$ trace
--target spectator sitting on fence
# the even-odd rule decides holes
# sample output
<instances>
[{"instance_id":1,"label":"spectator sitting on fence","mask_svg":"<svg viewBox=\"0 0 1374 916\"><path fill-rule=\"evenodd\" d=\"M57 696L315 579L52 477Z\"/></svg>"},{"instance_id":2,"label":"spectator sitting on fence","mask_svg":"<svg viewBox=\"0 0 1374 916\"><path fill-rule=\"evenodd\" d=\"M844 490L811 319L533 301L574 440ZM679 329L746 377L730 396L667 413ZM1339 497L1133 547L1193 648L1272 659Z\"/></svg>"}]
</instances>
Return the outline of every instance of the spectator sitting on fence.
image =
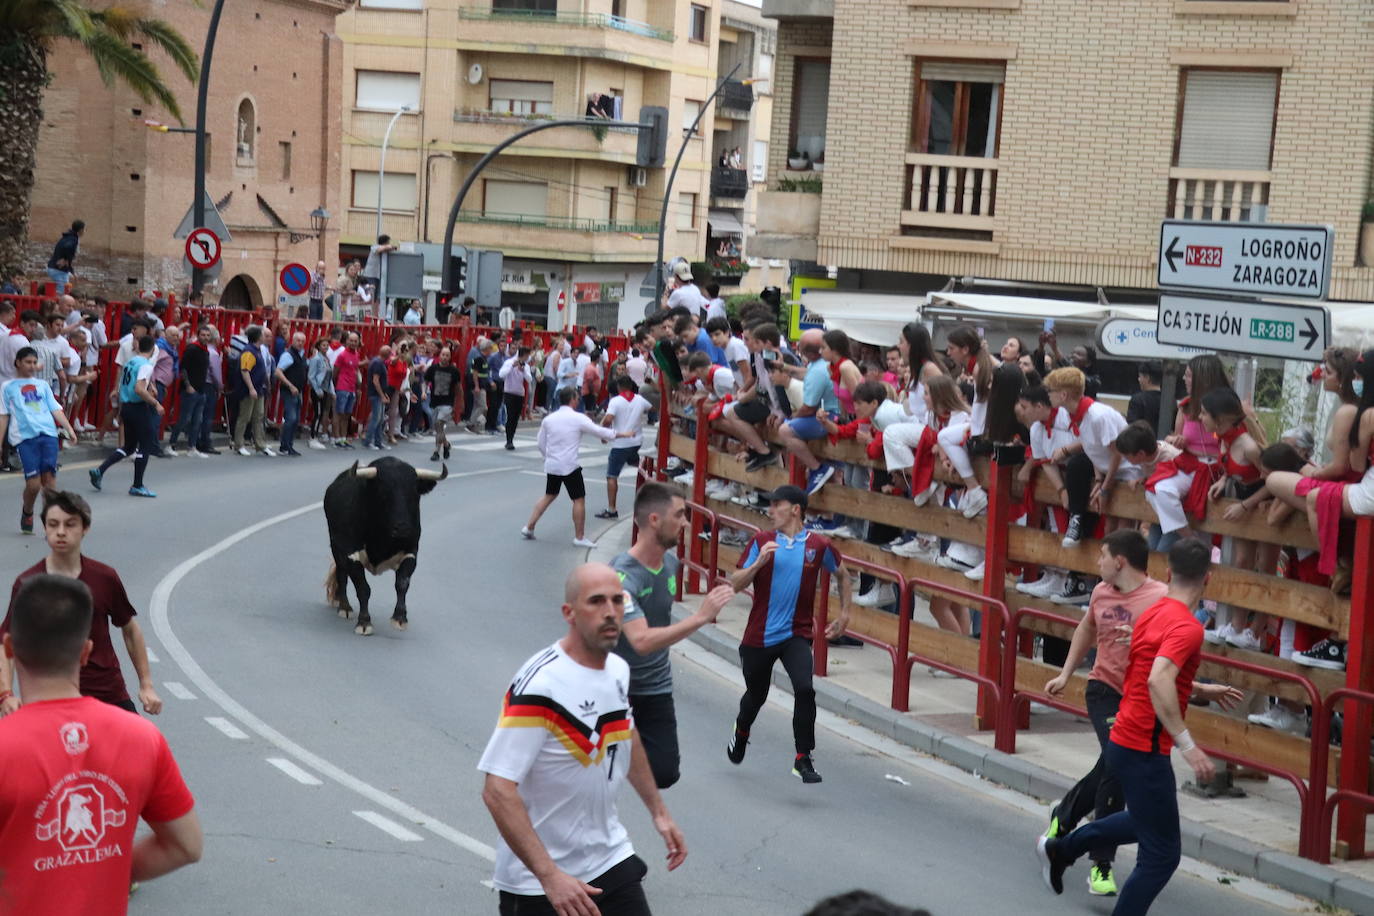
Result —
<instances>
[{"instance_id":1,"label":"spectator sitting on fence","mask_svg":"<svg viewBox=\"0 0 1374 916\"><path fill-rule=\"evenodd\" d=\"M973 388L970 416L966 423L947 425L939 434L939 444L947 455L971 437L981 435L984 429L987 405L993 378L994 364L981 337L970 326L962 325L951 330L947 338L946 354L957 366L956 378L971 383ZM956 465L955 469L965 481L966 488L957 507L970 519L987 506L987 495L973 476L971 468Z\"/></svg>"},{"instance_id":2,"label":"spectator sitting on fence","mask_svg":"<svg viewBox=\"0 0 1374 916\"><path fill-rule=\"evenodd\" d=\"M1019 420L1029 426L1030 457L1016 472L1024 488L1023 505L1028 512L1035 512L1037 504L1034 499L1035 475L1042 472L1054 489L1058 500L1049 507L1048 530L1062 533L1067 524L1067 509L1057 501L1062 500L1066 492L1059 467L1050 459L1057 449L1070 445L1073 441L1066 410L1052 406L1049 393L1042 385L1022 388L1018 396ZM1065 569L1044 567L1038 580L1018 582L1015 589L1020 593L1046 599L1063 591L1068 582L1069 574Z\"/></svg>"},{"instance_id":3,"label":"spectator sitting on fence","mask_svg":"<svg viewBox=\"0 0 1374 916\"><path fill-rule=\"evenodd\" d=\"M985 396L988 405L981 428L973 428L972 421L967 428L947 427L938 437L941 448L964 483L966 491L958 506L965 518L973 518L985 511L988 501L986 490L980 484L973 470L968 447L971 440L985 436L993 442L1010 443L1018 434L1015 408L1025 381L1024 373L1015 363L1008 363L998 367L993 374L991 385ZM1028 436L1023 427L1019 432L1022 442ZM998 422L994 425L990 419L994 413Z\"/></svg>"},{"instance_id":4,"label":"spectator sitting on fence","mask_svg":"<svg viewBox=\"0 0 1374 916\"><path fill-rule=\"evenodd\" d=\"M819 491L834 473L835 467L821 463L811 451L807 443L825 437L827 433L819 420L818 413L838 414L839 404L830 375L828 363L821 357L822 333L816 329L804 331L799 341L799 348L807 364L804 374L802 406L793 412L793 417L780 427L778 432L782 445L808 470L807 493L812 496Z\"/></svg>"},{"instance_id":5,"label":"spectator sitting on fence","mask_svg":"<svg viewBox=\"0 0 1374 916\"><path fill-rule=\"evenodd\" d=\"M790 409L784 409L785 396L781 396L770 378L767 352L779 356L780 331L770 321L746 327L742 341L747 358L742 364L744 372L735 374L737 389L733 403L725 404L719 418L713 424L715 428L744 442L748 449L746 471L756 471L773 464L779 456L762 437L757 425L764 423L775 429L790 413ZM792 381L791 376L784 373L788 381Z\"/></svg>"},{"instance_id":6,"label":"spectator sitting on fence","mask_svg":"<svg viewBox=\"0 0 1374 916\"><path fill-rule=\"evenodd\" d=\"M1230 387L1221 361L1214 354L1202 354L1190 360L1183 379L1187 397L1180 401L1173 435L1167 438L1170 444L1182 449L1182 453L1172 460L1160 463L1146 481L1147 498L1158 519L1157 527L1152 527L1150 537L1151 548L1165 553L1174 542L1187 532L1189 516L1200 519L1205 517L1207 488L1211 485L1213 467L1220 461L1220 450L1216 438L1206 430L1200 418L1202 399L1213 388Z\"/></svg>"}]
</instances>

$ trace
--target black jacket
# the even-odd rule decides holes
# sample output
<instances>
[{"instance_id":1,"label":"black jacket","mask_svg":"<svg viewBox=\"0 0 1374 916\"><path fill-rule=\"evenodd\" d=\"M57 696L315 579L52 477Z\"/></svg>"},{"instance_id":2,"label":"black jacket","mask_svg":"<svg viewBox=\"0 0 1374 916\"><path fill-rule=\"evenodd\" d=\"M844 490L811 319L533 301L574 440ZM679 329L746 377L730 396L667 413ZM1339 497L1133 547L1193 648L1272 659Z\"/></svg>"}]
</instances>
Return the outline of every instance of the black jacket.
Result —
<instances>
[{"instance_id":1,"label":"black jacket","mask_svg":"<svg viewBox=\"0 0 1374 916\"><path fill-rule=\"evenodd\" d=\"M79 238L76 232L72 230L66 230L56 244L47 266L51 269L65 271L72 271L79 244Z\"/></svg>"}]
</instances>

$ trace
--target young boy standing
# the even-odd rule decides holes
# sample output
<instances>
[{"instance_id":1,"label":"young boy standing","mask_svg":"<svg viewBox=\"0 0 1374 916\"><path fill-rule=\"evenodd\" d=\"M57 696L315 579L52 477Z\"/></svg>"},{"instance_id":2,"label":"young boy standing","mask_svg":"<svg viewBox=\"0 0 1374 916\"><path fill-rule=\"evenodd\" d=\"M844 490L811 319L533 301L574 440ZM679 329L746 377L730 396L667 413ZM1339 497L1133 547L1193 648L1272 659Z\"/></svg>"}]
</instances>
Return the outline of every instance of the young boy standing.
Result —
<instances>
[{"instance_id":1,"label":"young boy standing","mask_svg":"<svg viewBox=\"0 0 1374 916\"><path fill-rule=\"evenodd\" d=\"M15 363L17 376L0 386L0 439L6 439L20 457L25 481L22 499L20 529L23 534L33 534L33 508L40 488L49 488L55 485L58 457L58 425L73 442L76 435L47 382L37 376L39 361L36 349L26 346L17 351Z\"/></svg>"}]
</instances>

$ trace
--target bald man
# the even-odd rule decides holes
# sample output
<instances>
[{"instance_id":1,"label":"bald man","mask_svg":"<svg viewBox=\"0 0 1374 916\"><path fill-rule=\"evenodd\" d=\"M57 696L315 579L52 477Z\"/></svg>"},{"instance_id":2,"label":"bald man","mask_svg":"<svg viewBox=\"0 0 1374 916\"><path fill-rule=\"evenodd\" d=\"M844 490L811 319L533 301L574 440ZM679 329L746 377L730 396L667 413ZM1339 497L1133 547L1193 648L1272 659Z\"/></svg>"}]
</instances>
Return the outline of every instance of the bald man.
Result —
<instances>
[{"instance_id":1,"label":"bald man","mask_svg":"<svg viewBox=\"0 0 1374 916\"><path fill-rule=\"evenodd\" d=\"M833 416L838 414L840 407L829 372L829 364L821 356L822 332L816 328L804 332L799 339L798 348L807 365L803 377L803 404L794 411L792 418L779 427L779 438L785 448L807 468L808 474L806 491L808 495L813 495L820 490L834 473L834 467L820 462L808 447L807 442L825 438L828 434L818 418L822 414Z\"/></svg>"},{"instance_id":2,"label":"bald man","mask_svg":"<svg viewBox=\"0 0 1374 916\"><path fill-rule=\"evenodd\" d=\"M289 348L283 353L273 374L280 384L280 390L283 406L283 418L281 428L280 453L292 457L298 457L302 454L294 448L294 438L299 425L303 393L308 383L308 358L305 353L306 337L303 332L295 332L292 336Z\"/></svg>"},{"instance_id":3,"label":"bald man","mask_svg":"<svg viewBox=\"0 0 1374 916\"><path fill-rule=\"evenodd\" d=\"M621 634L626 597L616 571L602 563L576 567L566 579L562 614L568 630L562 639L537 653L522 666L505 694L501 716L477 768L486 774L482 797L501 834L494 875L501 915L556 914L563 916L596 916L600 912L639 916L650 912L641 881L648 868L635 853L614 805L619 786L628 778L648 810L667 847L667 870L674 870L687 856L685 844L659 793L628 708L629 666L612 652Z\"/></svg>"}]
</instances>

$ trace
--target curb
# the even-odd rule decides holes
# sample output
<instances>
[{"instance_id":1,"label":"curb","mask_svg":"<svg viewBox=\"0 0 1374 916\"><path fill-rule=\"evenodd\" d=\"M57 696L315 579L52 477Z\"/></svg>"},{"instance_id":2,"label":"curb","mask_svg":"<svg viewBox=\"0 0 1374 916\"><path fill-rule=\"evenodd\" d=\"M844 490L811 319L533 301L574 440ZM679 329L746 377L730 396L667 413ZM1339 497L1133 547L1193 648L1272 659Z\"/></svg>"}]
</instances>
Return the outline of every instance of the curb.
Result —
<instances>
[{"instance_id":1,"label":"curb","mask_svg":"<svg viewBox=\"0 0 1374 916\"><path fill-rule=\"evenodd\" d=\"M1075 781L1037 765L919 721L833 683L827 678L814 679L818 706L916 750L956 766L976 776L1042 800L1060 798ZM1180 820L1183 855L1326 904L1361 913L1374 913L1374 883L1291 854L1263 847L1237 835L1186 819ZM738 667L738 641L715 627L704 627L687 638ZM775 668L772 685L791 694L791 684L784 671ZM674 612L675 621L687 615L682 612Z\"/></svg>"}]
</instances>

